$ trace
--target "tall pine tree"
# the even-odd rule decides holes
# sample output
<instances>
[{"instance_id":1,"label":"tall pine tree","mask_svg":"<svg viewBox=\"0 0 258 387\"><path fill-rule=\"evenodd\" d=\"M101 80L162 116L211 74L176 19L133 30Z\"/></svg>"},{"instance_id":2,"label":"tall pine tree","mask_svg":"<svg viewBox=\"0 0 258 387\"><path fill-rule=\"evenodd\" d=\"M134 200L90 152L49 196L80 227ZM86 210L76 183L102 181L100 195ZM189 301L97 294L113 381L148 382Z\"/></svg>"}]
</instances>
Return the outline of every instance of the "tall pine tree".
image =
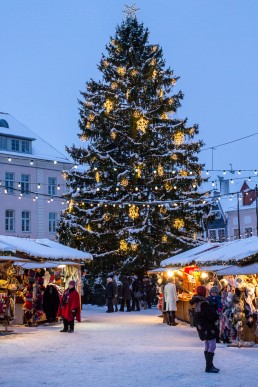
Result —
<instances>
[{"instance_id":1,"label":"tall pine tree","mask_svg":"<svg viewBox=\"0 0 258 387\"><path fill-rule=\"evenodd\" d=\"M176 114L183 96L182 92L173 92L178 79L170 68L166 68L162 50L159 45L148 43L149 31L140 23L134 15L127 15L106 47L106 55L102 55L98 68L102 74L102 81L89 80L86 84L86 91L81 92L79 125L80 129L79 137L84 144L80 147L74 145L67 150L79 168L70 170L66 174L68 189L69 208L62 214L58 230L60 241L65 244L93 254L95 271L145 272L149 268L175 253L194 247L200 243L198 236L202 229L202 219L207 210L204 194L200 193L198 188L202 182L201 174L202 166L198 162L197 155L202 145L202 141L194 141L194 137L198 132L198 125L188 127L186 119L179 119Z\"/></svg>"}]
</instances>

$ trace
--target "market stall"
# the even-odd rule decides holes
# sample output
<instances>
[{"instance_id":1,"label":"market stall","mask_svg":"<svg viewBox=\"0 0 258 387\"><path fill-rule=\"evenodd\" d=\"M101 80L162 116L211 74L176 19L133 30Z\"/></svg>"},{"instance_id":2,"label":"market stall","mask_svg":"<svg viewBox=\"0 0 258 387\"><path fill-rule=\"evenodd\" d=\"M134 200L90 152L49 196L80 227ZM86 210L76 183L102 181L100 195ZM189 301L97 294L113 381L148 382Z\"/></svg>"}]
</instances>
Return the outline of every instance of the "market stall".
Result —
<instances>
[{"instance_id":1,"label":"market stall","mask_svg":"<svg viewBox=\"0 0 258 387\"><path fill-rule=\"evenodd\" d=\"M19 262L9 262L9 264L2 267L0 280L5 281L9 294L11 291L15 305L14 322L18 324L36 325L43 320L51 321L55 321L60 298L65 288L67 288L70 280L74 280L79 294L81 293L81 266L85 260L91 260L92 256L88 253L77 250L46 239L39 239L35 240L29 239L5 236L0 236L0 243L4 243L9 246Z\"/></svg>"}]
</instances>

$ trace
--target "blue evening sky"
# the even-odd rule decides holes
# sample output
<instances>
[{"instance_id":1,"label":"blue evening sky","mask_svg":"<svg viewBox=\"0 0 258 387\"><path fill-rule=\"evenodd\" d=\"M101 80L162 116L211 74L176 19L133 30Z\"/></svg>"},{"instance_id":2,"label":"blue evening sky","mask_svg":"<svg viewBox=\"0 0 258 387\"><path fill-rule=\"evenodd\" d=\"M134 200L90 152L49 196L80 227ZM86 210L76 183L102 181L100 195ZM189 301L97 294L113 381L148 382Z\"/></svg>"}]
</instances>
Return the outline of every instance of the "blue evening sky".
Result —
<instances>
[{"instance_id":1,"label":"blue evening sky","mask_svg":"<svg viewBox=\"0 0 258 387\"><path fill-rule=\"evenodd\" d=\"M100 76L97 66L107 43L124 17L124 4L132 5L134 1L106 0L0 0L0 47L1 51L0 70L0 111L10 113L32 130L36 132L60 151L65 152L65 145L70 146L74 143L78 144L78 99L85 88L85 82L92 78L97 80ZM253 134L258 132L257 116L258 92L258 0L138 0L135 5L140 8L138 18L150 31L149 43L158 44L162 47L167 66L171 67L180 78L176 88L182 90L185 96L177 115L182 118L188 117L189 124L199 123L200 135L208 148L214 146ZM214 150L214 169L229 169L231 163L234 169L258 169L257 151L258 135ZM206 163L206 168L211 169L212 165L211 150L200 152L200 160Z\"/></svg>"}]
</instances>

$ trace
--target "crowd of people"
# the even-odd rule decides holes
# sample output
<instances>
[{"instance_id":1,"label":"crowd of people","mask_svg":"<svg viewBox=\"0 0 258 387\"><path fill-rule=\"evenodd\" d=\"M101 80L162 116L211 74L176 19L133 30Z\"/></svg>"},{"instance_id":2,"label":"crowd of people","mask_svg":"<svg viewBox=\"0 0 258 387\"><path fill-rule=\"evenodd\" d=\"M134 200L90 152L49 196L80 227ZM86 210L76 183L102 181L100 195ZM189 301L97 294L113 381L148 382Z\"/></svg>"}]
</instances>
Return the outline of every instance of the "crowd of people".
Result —
<instances>
[{"instance_id":1,"label":"crowd of people","mask_svg":"<svg viewBox=\"0 0 258 387\"><path fill-rule=\"evenodd\" d=\"M156 304L157 293L157 289L156 284L152 283L150 279L147 277L140 281L136 275L132 277L124 275L119 278L119 279L112 275L107 278L107 282L105 290L105 296L107 308L106 313L119 312L125 312L139 311L143 308L146 309L151 308L154 303Z\"/></svg>"}]
</instances>

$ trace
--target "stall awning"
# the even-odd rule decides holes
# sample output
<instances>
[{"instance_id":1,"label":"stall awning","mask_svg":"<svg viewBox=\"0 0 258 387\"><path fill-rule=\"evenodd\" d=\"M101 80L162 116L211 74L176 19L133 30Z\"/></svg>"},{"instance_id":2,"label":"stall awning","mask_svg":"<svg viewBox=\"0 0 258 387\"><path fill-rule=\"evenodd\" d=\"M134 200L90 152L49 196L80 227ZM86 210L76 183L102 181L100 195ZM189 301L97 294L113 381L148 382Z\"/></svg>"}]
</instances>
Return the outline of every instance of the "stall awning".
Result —
<instances>
[{"instance_id":1,"label":"stall awning","mask_svg":"<svg viewBox=\"0 0 258 387\"><path fill-rule=\"evenodd\" d=\"M216 272L223 269L229 268L232 266L226 265L214 265L212 266L200 266L200 271L212 272Z\"/></svg>"},{"instance_id":2,"label":"stall awning","mask_svg":"<svg viewBox=\"0 0 258 387\"><path fill-rule=\"evenodd\" d=\"M235 262L240 262L245 259L254 259L258 261L258 236L254 236L249 238L236 240L235 241L217 244L213 243L207 243L202 245L198 247L185 252L174 256L161 262L161 266L177 265L186 265L195 263L198 266L202 265L209 266L219 264L231 264Z\"/></svg>"},{"instance_id":3,"label":"stall awning","mask_svg":"<svg viewBox=\"0 0 258 387\"><path fill-rule=\"evenodd\" d=\"M217 271L217 275L219 276L232 275L245 275L258 274L258 265L257 263L253 263L253 264L248 265L240 267L241 266L230 266L228 267Z\"/></svg>"},{"instance_id":4,"label":"stall awning","mask_svg":"<svg viewBox=\"0 0 258 387\"><path fill-rule=\"evenodd\" d=\"M76 265L81 266L81 265L73 261L61 261L63 262L58 261L54 261L36 262L31 261L27 262L17 262L13 265L21 267L24 269L32 269L51 268L55 268L61 265L70 265L74 266Z\"/></svg>"},{"instance_id":5,"label":"stall awning","mask_svg":"<svg viewBox=\"0 0 258 387\"><path fill-rule=\"evenodd\" d=\"M0 235L0 243L7 245L17 254L22 253L34 258L56 260L60 259L65 260L92 260L93 258L90 253L84 252L78 250L47 239L37 239L21 238L17 237Z\"/></svg>"}]
</instances>

